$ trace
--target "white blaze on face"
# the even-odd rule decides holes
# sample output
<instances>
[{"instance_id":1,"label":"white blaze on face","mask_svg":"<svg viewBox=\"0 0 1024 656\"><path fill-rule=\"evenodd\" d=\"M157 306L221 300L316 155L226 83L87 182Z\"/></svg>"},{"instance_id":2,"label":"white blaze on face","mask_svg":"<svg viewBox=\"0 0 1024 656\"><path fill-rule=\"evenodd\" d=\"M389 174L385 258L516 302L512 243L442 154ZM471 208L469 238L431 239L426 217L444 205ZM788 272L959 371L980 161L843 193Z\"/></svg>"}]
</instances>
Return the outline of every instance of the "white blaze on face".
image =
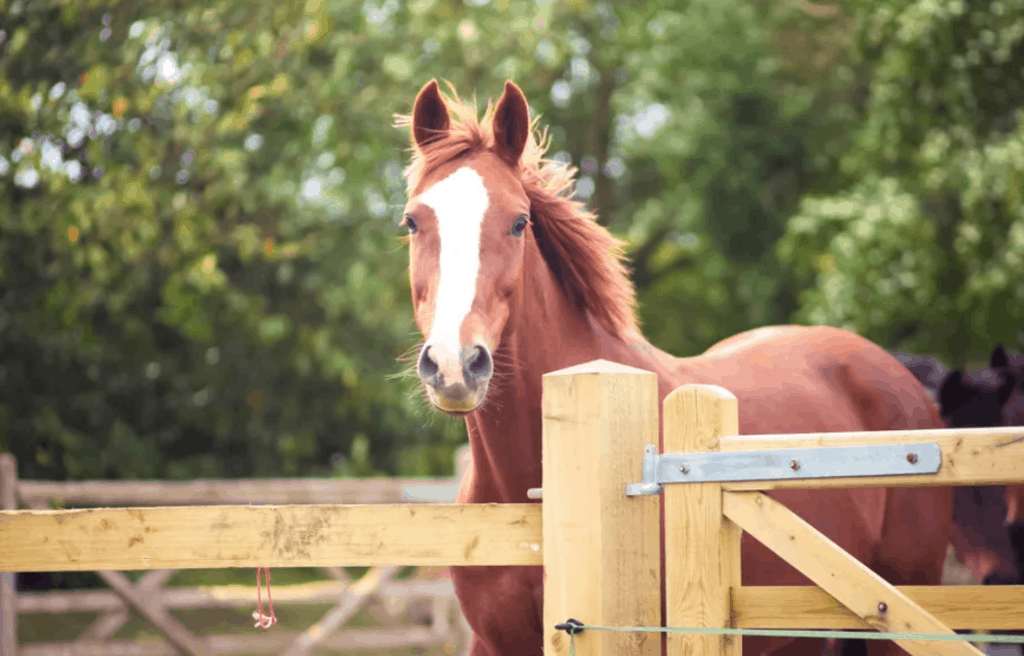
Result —
<instances>
[{"instance_id":1,"label":"white blaze on face","mask_svg":"<svg viewBox=\"0 0 1024 656\"><path fill-rule=\"evenodd\" d=\"M435 304L434 321L427 344L443 344L453 354L458 354L460 346L460 328L471 308L475 295L480 262L481 227L489 202L482 177L471 168L463 167L433 186L418 198L435 212L440 238L440 276Z\"/></svg>"}]
</instances>

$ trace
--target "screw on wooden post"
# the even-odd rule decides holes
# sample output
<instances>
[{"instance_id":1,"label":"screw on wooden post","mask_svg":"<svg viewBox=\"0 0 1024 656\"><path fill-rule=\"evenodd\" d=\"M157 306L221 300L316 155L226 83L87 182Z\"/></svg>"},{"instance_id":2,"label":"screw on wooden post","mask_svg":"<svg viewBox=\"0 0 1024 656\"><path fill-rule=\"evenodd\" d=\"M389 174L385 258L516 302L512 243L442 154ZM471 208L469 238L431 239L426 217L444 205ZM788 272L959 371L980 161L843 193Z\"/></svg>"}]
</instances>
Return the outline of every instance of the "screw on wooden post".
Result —
<instances>
[{"instance_id":1,"label":"screw on wooden post","mask_svg":"<svg viewBox=\"0 0 1024 656\"><path fill-rule=\"evenodd\" d=\"M740 529L722 515L722 485L718 483L690 483L664 486L665 517L667 625L681 627L726 628L730 626L731 606L731 588L740 586ZM720 438L738 434L738 406L736 396L719 386L685 385L671 392L664 401L664 453L681 453L718 451ZM735 636L680 634L668 634L668 656L740 656L742 638Z\"/></svg>"},{"instance_id":2,"label":"screw on wooden post","mask_svg":"<svg viewBox=\"0 0 1024 656\"><path fill-rule=\"evenodd\" d=\"M545 574L543 620L544 656L569 656L571 642L575 640L577 653L592 656L660 656L661 639L657 633L585 631L573 636L554 627L573 618L588 626L660 626L660 575L659 498L655 496L626 497L625 486L641 476L644 447L658 441L658 400L657 377L652 373L601 360L544 375L543 380L543 558Z\"/></svg>"}]
</instances>

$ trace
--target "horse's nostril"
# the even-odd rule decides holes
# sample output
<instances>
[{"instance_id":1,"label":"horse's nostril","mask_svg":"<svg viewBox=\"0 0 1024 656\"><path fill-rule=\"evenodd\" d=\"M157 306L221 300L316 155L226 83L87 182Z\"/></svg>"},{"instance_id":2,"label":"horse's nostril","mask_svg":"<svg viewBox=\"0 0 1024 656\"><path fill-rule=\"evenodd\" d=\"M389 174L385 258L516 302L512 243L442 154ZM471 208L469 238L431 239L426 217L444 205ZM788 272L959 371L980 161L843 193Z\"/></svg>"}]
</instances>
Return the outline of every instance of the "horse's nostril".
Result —
<instances>
[{"instance_id":1,"label":"horse's nostril","mask_svg":"<svg viewBox=\"0 0 1024 656\"><path fill-rule=\"evenodd\" d=\"M481 346L475 346L466 361L466 368L470 378L476 381L483 380L489 377L492 372L492 362L489 354L485 348Z\"/></svg>"},{"instance_id":2,"label":"horse's nostril","mask_svg":"<svg viewBox=\"0 0 1024 656\"><path fill-rule=\"evenodd\" d=\"M439 369L437 364L429 354L430 346L425 346L421 352L418 364L419 375L423 378L429 379L435 377L438 373Z\"/></svg>"}]
</instances>

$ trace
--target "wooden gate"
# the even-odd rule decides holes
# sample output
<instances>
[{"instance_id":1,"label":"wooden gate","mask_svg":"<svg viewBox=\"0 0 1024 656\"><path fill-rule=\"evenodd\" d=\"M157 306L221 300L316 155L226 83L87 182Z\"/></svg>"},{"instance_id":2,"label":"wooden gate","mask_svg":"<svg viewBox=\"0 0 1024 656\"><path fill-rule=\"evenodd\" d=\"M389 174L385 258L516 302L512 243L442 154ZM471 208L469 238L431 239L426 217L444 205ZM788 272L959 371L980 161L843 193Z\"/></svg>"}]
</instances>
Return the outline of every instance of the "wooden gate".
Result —
<instances>
[{"instance_id":1,"label":"wooden gate","mask_svg":"<svg viewBox=\"0 0 1024 656\"><path fill-rule=\"evenodd\" d=\"M208 506L0 512L0 571L137 570L231 567L303 567L427 565L541 565L545 566L544 641L546 655L569 654L570 636L554 626L572 617L590 626L661 627L659 496L626 497L625 486L641 479L644 446L658 443L657 376L601 360L544 376L543 504ZM664 400L665 447L668 452L725 451L938 441L943 454L939 473L917 476L685 484L665 486L667 626L697 628L853 628L951 634L953 628L992 629L1024 627L1024 589L975 586L892 587L760 490L787 487L974 485L1020 483L1024 457L1024 429L986 429L765 436L737 436L737 400L721 387L683 386ZM739 537L745 529L820 586L759 589L740 585ZM658 632L585 631L573 639L578 655L659 654L661 641ZM738 654L740 641L730 636L671 634L670 654ZM900 641L914 654L980 654L969 643Z\"/></svg>"},{"instance_id":2,"label":"wooden gate","mask_svg":"<svg viewBox=\"0 0 1024 656\"><path fill-rule=\"evenodd\" d=\"M1024 629L1024 586L892 586L784 506L760 490L878 486L896 487L1015 484L1024 479L1024 428L998 428L739 436L737 397L719 386L685 385L672 392L663 403L665 453L695 453L905 444L938 442L942 461L937 474L672 484L664 485L666 560L666 626L711 629L859 629L918 634L953 634L955 629ZM595 444L593 434L617 433L632 399L643 399L643 408L633 414L650 413L651 398L657 398L656 376L605 362L545 376L544 538L558 550L545 554L546 586L559 585L559 591L545 589L545 654L569 654L568 635L553 626L571 617L596 626L657 626L658 621L626 624L620 608L650 603L649 595L632 596L632 585L594 585L594 573L607 566L585 560L587 555L614 561L607 546L597 551L591 545L650 540L657 534L658 520L627 537L600 532L601 518L622 512L620 484L640 481L643 445L657 443L656 427L634 418L647 440L632 438L631 455L618 467L591 457L607 445ZM745 530L810 579L816 586L741 586L740 537ZM583 630L574 640L577 655L660 654L657 634ZM728 635L668 633L669 655L739 656L741 639ZM895 640L911 654L982 654L968 642ZM562 449L575 453L579 466L548 469L548 457ZM604 507L580 514L599 502L591 489L596 478L607 495ZM656 588L652 572L640 585ZM628 481L618 475L619 468L629 470ZM563 512L573 510L550 522L549 515ZM563 453L558 461L570 460L571 453Z\"/></svg>"}]
</instances>

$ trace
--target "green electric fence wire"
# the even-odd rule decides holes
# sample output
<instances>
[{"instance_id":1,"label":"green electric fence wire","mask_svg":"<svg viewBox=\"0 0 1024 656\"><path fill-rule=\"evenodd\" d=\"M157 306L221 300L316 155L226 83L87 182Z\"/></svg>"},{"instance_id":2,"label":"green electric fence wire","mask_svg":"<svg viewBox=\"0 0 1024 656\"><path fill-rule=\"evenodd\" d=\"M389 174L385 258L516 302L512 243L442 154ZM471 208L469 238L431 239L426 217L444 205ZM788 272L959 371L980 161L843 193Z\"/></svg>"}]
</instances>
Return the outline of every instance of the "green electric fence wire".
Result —
<instances>
[{"instance_id":1,"label":"green electric fence wire","mask_svg":"<svg viewBox=\"0 0 1024 656\"><path fill-rule=\"evenodd\" d=\"M1024 644L1024 635L954 634L926 634L891 632L824 630L748 629L669 627L618 627L583 625L570 620L569 624L560 624L555 627L570 633L570 656L575 656L575 634L585 630L628 632L682 633L710 635L728 635L770 637L816 638L830 639L901 640L954 641L996 644Z\"/></svg>"}]
</instances>

